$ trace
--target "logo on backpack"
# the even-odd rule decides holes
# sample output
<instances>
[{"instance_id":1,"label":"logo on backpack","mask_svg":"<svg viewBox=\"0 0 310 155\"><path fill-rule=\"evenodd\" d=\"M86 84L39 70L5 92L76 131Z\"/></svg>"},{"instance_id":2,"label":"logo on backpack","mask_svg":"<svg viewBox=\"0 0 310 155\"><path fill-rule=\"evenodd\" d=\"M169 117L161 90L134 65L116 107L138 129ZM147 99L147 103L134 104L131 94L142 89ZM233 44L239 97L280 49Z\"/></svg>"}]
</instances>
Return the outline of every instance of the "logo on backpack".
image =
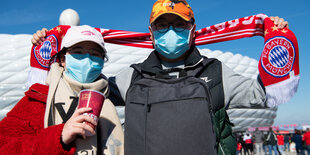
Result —
<instances>
[{"instance_id":1,"label":"logo on backpack","mask_svg":"<svg viewBox=\"0 0 310 155\"><path fill-rule=\"evenodd\" d=\"M212 81L212 79L208 79L208 77L201 77L200 79L204 80L207 84L208 82Z\"/></svg>"}]
</instances>

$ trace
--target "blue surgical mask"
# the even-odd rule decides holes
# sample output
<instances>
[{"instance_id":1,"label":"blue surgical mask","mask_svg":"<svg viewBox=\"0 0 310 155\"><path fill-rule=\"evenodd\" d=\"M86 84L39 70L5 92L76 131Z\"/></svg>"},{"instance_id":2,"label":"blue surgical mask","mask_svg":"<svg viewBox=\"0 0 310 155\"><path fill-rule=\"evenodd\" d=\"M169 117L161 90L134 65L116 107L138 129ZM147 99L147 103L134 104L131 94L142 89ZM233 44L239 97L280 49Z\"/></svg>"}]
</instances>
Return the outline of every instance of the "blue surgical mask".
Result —
<instances>
[{"instance_id":1,"label":"blue surgical mask","mask_svg":"<svg viewBox=\"0 0 310 155\"><path fill-rule=\"evenodd\" d=\"M66 63L66 67L65 74L71 78L81 83L89 83L93 82L98 78L101 73L104 64L104 60L100 58L95 56L91 56L91 55L87 53L88 54L67 54L65 58Z\"/></svg>"},{"instance_id":2,"label":"blue surgical mask","mask_svg":"<svg viewBox=\"0 0 310 155\"><path fill-rule=\"evenodd\" d=\"M180 32L175 31L171 25L166 33L162 33L158 31L153 31L154 38L155 42L155 50L161 54L163 56L169 59L176 59L178 58L188 50L189 50L190 47L189 42L190 38L191 30L185 29L184 31Z\"/></svg>"}]
</instances>

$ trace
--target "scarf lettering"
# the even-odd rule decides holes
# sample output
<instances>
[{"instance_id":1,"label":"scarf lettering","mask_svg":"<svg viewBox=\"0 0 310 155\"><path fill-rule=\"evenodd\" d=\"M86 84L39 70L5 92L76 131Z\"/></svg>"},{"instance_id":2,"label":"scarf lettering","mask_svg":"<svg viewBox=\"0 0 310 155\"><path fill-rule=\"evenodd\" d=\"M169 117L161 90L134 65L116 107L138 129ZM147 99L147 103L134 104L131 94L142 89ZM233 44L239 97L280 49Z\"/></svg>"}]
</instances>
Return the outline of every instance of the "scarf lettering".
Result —
<instances>
[{"instance_id":1,"label":"scarf lettering","mask_svg":"<svg viewBox=\"0 0 310 155\"><path fill-rule=\"evenodd\" d=\"M70 99L73 99L70 106L69 111L68 109L67 114L65 111L63 107L63 105L64 105L66 104L61 102L59 103L55 103L55 106L63 121L63 123L66 123L73 114L78 104L78 99L80 98L71 96Z\"/></svg>"}]
</instances>

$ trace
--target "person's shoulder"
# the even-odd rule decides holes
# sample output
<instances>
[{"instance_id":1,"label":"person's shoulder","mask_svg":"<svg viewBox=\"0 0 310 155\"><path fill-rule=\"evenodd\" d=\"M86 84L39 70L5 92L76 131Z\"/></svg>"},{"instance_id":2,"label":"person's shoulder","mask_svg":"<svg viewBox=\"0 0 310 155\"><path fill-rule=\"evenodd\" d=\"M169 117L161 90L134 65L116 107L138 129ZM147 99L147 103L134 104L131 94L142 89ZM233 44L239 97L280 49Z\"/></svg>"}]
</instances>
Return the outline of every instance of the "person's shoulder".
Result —
<instances>
[{"instance_id":1,"label":"person's shoulder","mask_svg":"<svg viewBox=\"0 0 310 155\"><path fill-rule=\"evenodd\" d=\"M118 80L130 79L132 75L134 72L134 71L133 67L129 67L129 66L124 68L113 77L108 78L110 79L111 78L115 78L117 83L118 82L119 82Z\"/></svg>"},{"instance_id":2,"label":"person's shoulder","mask_svg":"<svg viewBox=\"0 0 310 155\"><path fill-rule=\"evenodd\" d=\"M29 90L25 92L25 96L19 101L9 113L7 113L7 117L12 117L24 119L25 120L36 119L38 119L33 117L42 116L42 118L45 110L45 105L47 97L48 91L48 86L40 84L33 84L29 89Z\"/></svg>"},{"instance_id":3,"label":"person's shoulder","mask_svg":"<svg viewBox=\"0 0 310 155\"><path fill-rule=\"evenodd\" d=\"M36 83L32 85L29 89L29 90L25 92L25 96L29 98L30 99L38 101L44 103L46 103L46 98L47 100L49 86L48 85L38 84L40 83Z\"/></svg>"},{"instance_id":4,"label":"person's shoulder","mask_svg":"<svg viewBox=\"0 0 310 155\"><path fill-rule=\"evenodd\" d=\"M218 62L222 62L220 60L214 57L208 57L204 55L202 55L202 58L205 60L212 60Z\"/></svg>"}]
</instances>

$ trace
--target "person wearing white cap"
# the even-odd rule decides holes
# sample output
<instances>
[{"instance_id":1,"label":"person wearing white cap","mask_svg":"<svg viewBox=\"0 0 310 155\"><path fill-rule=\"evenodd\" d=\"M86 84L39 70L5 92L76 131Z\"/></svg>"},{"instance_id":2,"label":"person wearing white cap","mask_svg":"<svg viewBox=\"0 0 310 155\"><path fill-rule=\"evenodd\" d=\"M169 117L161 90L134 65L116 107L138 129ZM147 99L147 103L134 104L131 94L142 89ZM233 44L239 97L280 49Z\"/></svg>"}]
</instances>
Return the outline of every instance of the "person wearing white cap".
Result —
<instances>
[{"instance_id":1,"label":"person wearing white cap","mask_svg":"<svg viewBox=\"0 0 310 155\"><path fill-rule=\"evenodd\" d=\"M101 73L103 66L104 62L104 58L106 58L106 51L104 45L104 41L102 35L96 30L87 26L81 26L79 27L74 27L70 28L64 38L63 38L61 46L62 52L66 52L65 62L61 62L66 64L65 73L67 75L71 78L79 82L84 83L88 83L92 82L97 78L98 78Z\"/></svg>"},{"instance_id":2,"label":"person wearing white cap","mask_svg":"<svg viewBox=\"0 0 310 155\"><path fill-rule=\"evenodd\" d=\"M100 33L95 29L89 26L73 26L68 31L64 37L61 44L61 51L54 56L58 61L50 66L50 70L47 79L47 85L37 84L32 85L25 95L7 115L0 123L0 143L5 145L1 145L0 151L10 154L83 154L123 154L123 131L113 103L109 99L105 99L100 115L98 123L90 117L82 114L86 112L90 112L92 108L83 108L77 109L79 92L83 89L90 89L102 92L107 97L109 93L107 78L101 73L106 55L106 51L104 45L104 41ZM96 129L91 127L96 125ZM85 134L90 132L90 135Z\"/></svg>"}]
</instances>

